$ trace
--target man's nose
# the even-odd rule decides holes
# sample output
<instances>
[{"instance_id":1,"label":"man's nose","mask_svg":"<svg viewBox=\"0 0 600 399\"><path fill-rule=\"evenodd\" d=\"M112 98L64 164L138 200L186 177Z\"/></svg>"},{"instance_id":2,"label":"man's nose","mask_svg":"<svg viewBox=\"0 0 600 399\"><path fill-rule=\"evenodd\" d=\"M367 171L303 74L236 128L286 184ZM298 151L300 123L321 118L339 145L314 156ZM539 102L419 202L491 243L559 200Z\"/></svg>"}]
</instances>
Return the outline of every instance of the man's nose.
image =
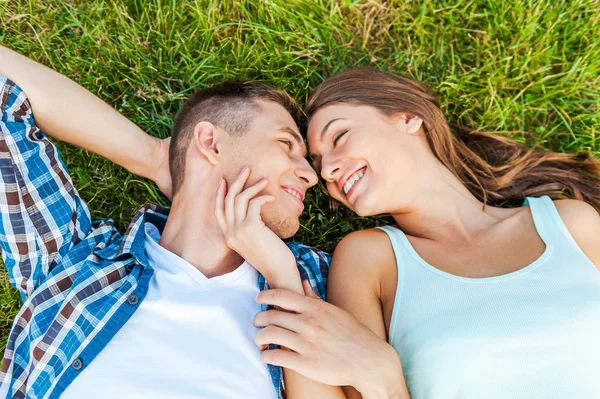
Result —
<instances>
[{"instance_id":1,"label":"man's nose","mask_svg":"<svg viewBox=\"0 0 600 399\"><path fill-rule=\"evenodd\" d=\"M318 176L307 160L303 157L303 161L296 170L296 176L302 180L306 185L307 188L314 186L318 183Z\"/></svg>"}]
</instances>

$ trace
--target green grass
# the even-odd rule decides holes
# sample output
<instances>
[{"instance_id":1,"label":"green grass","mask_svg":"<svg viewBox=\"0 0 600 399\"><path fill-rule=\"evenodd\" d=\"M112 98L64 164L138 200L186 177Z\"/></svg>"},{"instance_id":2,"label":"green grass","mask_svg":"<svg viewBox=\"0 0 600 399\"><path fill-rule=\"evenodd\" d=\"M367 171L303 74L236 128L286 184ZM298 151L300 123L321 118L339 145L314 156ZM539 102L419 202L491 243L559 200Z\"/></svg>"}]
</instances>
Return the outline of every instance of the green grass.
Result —
<instances>
[{"instance_id":1,"label":"green grass","mask_svg":"<svg viewBox=\"0 0 600 399\"><path fill-rule=\"evenodd\" d=\"M361 64L412 75L428 84L440 93L444 109L450 121L511 135L522 142L560 151L589 151L599 156L600 106L600 2L593 0L382 1L216 0L212 1L120 0L100 1L0 0L0 43L58 70L99 96L151 134L162 138L169 135L171 121L181 103L194 90L230 78L255 78L271 82L303 101L311 88L336 71ZM112 217L123 230L136 210L146 202L168 203L155 186L96 156L76 148L58 144L82 197L89 203L94 218ZM332 213L322 187L312 191L297 239L330 251L338 240L349 231L382 223L384 218L362 219L341 208ZM0 277L0 342L4 343L20 301L3 273Z\"/></svg>"}]
</instances>

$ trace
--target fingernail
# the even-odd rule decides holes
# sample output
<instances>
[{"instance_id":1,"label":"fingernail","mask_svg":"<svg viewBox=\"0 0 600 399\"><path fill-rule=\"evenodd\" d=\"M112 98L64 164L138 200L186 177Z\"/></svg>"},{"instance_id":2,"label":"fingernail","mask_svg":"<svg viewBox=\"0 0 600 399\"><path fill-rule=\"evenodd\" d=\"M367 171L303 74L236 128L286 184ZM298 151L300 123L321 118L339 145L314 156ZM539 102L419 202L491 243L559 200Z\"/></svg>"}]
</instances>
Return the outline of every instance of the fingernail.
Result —
<instances>
[{"instance_id":1,"label":"fingernail","mask_svg":"<svg viewBox=\"0 0 600 399\"><path fill-rule=\"evenodd\" d=\"M245 166L244 169L243 167L240 173L241 174L245 173L249 168L247 167L249 166Z\"/></svg>"},{"instance_id":2,"label":"fingernail","mask_svg":"<svg viewBox=\"0 0 600 399\"><path fill-rule=\"evenodd\" d=\"M258 184L263 184L267 182L268 180L265 178L264 178L260 180Z\"/></svg>"}]
</instances>

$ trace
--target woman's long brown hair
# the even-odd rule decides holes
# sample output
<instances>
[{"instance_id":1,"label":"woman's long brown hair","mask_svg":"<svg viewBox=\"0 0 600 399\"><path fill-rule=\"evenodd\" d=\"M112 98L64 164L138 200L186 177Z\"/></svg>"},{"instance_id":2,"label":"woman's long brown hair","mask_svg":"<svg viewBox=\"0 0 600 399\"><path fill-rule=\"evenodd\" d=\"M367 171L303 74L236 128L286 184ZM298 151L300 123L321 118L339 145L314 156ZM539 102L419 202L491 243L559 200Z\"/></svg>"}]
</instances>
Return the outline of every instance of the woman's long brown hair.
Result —
<instances>
[{"instance_id":1,"label":"woman's long brown hair","mask_svg":"<svg viewBox=\"0 0 600 399\"><path fill-rule=\"evenodd\" d=\"M431 89L411 78L371 68L362 67L345 71L325 80L310 96L305 111L309 119L320 109L329 105L342 103L372 106L387 115L393 115L401 112L421 118L429 145L435 155L469 190L474 196L485 204L496 206L504 204L520 205L527 196L547 195L554 199L568 198L582 200L592 205L600 212L600 162L589 153L582 152L573 154L545 151L541 147L526 148L511 138L456 126L450 127L441 110L438 97Z\"/></svg>"}]
</instances>

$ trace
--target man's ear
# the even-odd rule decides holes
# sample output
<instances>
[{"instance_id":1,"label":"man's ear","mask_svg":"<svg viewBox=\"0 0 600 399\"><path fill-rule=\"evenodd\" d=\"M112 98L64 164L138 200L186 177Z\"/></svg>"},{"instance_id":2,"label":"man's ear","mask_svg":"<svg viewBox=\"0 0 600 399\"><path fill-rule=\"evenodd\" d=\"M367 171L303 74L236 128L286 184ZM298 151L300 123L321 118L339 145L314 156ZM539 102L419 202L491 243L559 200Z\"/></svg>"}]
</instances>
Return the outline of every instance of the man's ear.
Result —
<instances>
[{"instance_id":1,"label":"man's ear","mask_svg":"<svg viewBox=\"0 0 600 399\"><path fill-rule=\"evenodd\" d=\"M193 140L196 147L200 152L210 163L214 165L218 164L221 157L221 152L223 144L222 139L222 132L219 130L210 122L203 121L196 124L193 131Z\"/></svg>"}]
</instances>

